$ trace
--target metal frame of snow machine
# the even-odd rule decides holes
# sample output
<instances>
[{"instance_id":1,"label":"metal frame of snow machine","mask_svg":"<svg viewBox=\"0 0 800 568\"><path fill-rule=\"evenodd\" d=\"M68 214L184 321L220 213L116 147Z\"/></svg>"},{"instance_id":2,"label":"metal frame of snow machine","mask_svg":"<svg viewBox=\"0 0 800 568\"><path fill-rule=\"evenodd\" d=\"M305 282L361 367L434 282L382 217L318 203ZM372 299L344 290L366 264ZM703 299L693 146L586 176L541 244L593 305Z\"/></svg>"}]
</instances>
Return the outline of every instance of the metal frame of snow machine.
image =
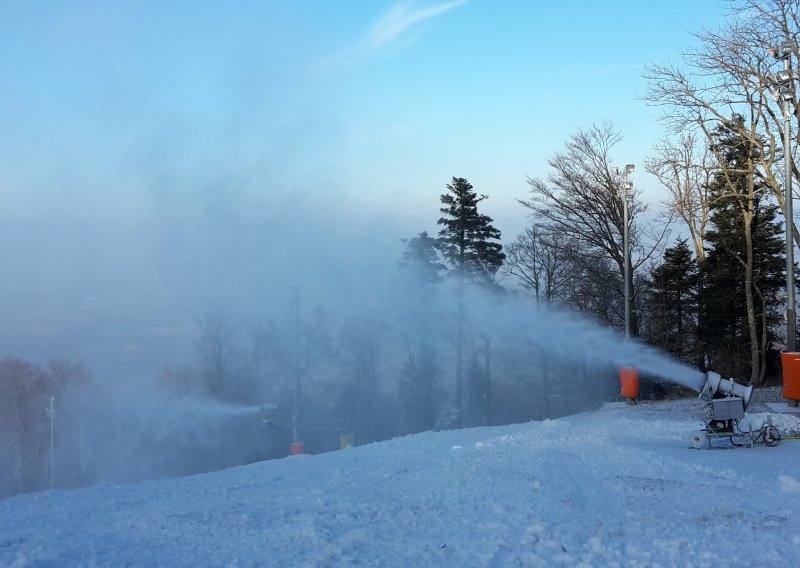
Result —
<instances>
[{"instance_id":1,"label":"metal frame of snow machine","mask_svg":"<svg viewBox=\"0 0 800 568\"><path fill-rule=\"evenodd\" d=\"M697 449L711 448L712 439L729 438L732 445L737 447L746 446L752 447L761 443L771 447L777 445L781 439L780 431L773 425L770 418L758 430L753 430L749 422L747 431L740 428L740 423L750 402L752 395L752 386L743 386L729 379L724 379L717 373L709 372L699 398L706 401L707 420L704 428L693 433L691 439L692 446Z\"/></svg>"}]
</instances>

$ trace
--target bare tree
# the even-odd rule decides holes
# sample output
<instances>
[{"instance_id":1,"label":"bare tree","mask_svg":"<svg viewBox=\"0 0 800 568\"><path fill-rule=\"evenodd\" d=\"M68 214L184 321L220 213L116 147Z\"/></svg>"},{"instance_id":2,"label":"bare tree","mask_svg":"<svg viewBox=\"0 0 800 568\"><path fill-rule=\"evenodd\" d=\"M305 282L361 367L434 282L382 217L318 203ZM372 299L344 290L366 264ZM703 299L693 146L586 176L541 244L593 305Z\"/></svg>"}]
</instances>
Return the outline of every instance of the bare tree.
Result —
<instances>
[{"instance_id":1,"label":"bare tree","mask_svg":"<svg viewBox=\"0 0 800 568\"><path fill-rule=\"evenodd\" d=\"M302 307L300 297L300 287L291 286L292 296L289 305L287 327L283 348L278 350L278 357L289 377L291 395L289 405L292 409L292 438L295 443L300 441L300 427L304 422L306 414L310 414L311 401L308 392L314 372L330 352L331 328L334 322L333 314L319 304L307 313Z\"/></svg>"},{"instance_id":2,"label":"bare tree","mask_svg":"<svg viewBox=\"0 0 800 568\"><path fill-rule=\"evenodd\" d=\"M209 390L213 395L222 398L226 397L229 393L233 360L234 338L235 328L234 323L229 316L221 312L213 312L196 321L201 333L195 342L195 348L200 361L202 372Z\"/></svg>"},{"instance_id":3,"label":"bare tree","mask_svg":"<svg viewBox=\"0 0 800 568\"><path fill-rule=\"evenodd\" d=\"M650 82L645 101L665 108L664 121L674 132L687 131L700 133L713 151L715 133L726 129L751 150L745 164L737 164L732 168L716 151L714 157L732 197L740 203L743 216L742 234L747 246L745 258L739 259L744 265L747 317L751 340L751 381L758 382L763 375L759 362L759 351L763 343L756 336L755 296L759 291L753 289L752 216L748 204L762 185L772 192L780 206L786 212L778 164L784 159L780 135L784 119L775 91L772 69L775 64L774 48L785 42L791 46L791 56L795 66L789 73L797 78L799 61L796 40L800 32L799 3L795 0L731 0L728 24L718 31L704 30L696 34L701 43L699 48L684 53L680 64L651 64L644 75ZM737 187L732 179L746 174L748 182L746 188ZM800 125L800 109L795 99L793 113L795 123ZM795 224L794 241L800 243L800 237ZM797 167L793 167L793 178L798 179Z\"/></svg>"},{"instance_id":4,"label":"bare tree","mask_svg":"<svg viewBox=\"0 0 800 568\"><path fill-rule=\"evenodd\" d=\"M406 428L411 432L418 432L432 429L435 426L438 408L437 399L439 392L438 382L439 378L439 370L436 359L436 351L433 342L425 340L406 338L406 357L402 364L398 381L398 392L403 404L406 421Z\"/></svg>"},{"instance_id":5,"label":"bare tree","mask_svg":"<svg viewBox=\"0 0 800 568\"><path fill-rule=\"evenodd\" d=\"M651 63L644 75L650 82L648 91L644 98L647 102L665 108L664 121L673 132L697 132L710 146L714 130L726 125L733 115L747 117L737 135L760 149L753 171L757 179L772 191L780 207L786 211L782 191L782 168L777 167L783 160L781 137L784 117L774 92L772 70L775 65L774 48L786 40L792 42L793 77L797 77L800 70L800 54L794 42L800 34L799 6L797 0L730 0L729 23L719 31L704 30L696 34L701 47L683 53L680 63ZM793 111L796 133L800 132L800 107L795 99ZM797 167L793 164L793 178L800 178ZM795 227L794 240L800 244L800 235Z\"/></svg>"},{"instance_id":6,"label":"bare tree","mask_svg":"<svg viewBox=\"0 0 800 568\"><path fill-rule=\"evenodd\" d=\"M578 131L568 140L563 151L555 154L548 162L553 171L546 179L529 179L530 198L518 201L531 211L534 221L569 244L567 249L578 273L573 279L575 284L591 281L593 290L610 289L619 300L624 294L625 257L622 237L624 230L624 207L623 198L619 191L619 181L612 170L610 152L621 139L620 133L609 123ZM631 257L630 284L635 305L634 273L653 253L666 235L667 225L656 231L636 221L647 209L635 193L629 201ZM619 326L622 318L611 317L606 304L593 307L598 318ZM616 268L616 278L608 278L609 262ZM635 313L632 323L632 334L638 334Z\"/></svg>"},{"instance_id":7,"label":"bare tree","mask_svg":"<svg viewBox=\"0 0 800 568\"><path fill-rule=\"evenodd\" d=\"M676 141L666 138L655 146L654 151L645 163L646 170L657 177L661 183L671 194L670 200L665 204L670 215L675 215L685 223L689 231L696 257L700 262L705 258L704 240L709 218L710 200L708 187L713 174L713 161L709 147L704 136L701 141L696 133L680 133Z\"/></svg>"},{"instance_id":8,"label":"bare tree","mask_svg":"<svg viewBox=\"0 0 800 568\"><path fill-rule=\"evenodd\" d=\"M285 393L290 390L287 381L288 377L285 371L285 366L281 360L281 339L282 331L271 317L264 315L245 322L245 328L248 350L246 358L249 392L256 400L274 403L284 397L289 398Z\"/></svg>"},{"instance_id":9,"label":"bare tree","mask_svg":"<svg viewBox=\"0 0 800 568\"><path fill-rule=\"evenodd\" d=\"M350 318L342 327L339 338L344 367L348 376L347 395L348 413L358 439L366 442L378 439L379 369L388 338L389 327L380 315L373 313L368 313L358 317Z\"/></svg>"},{"instance_id":10,"label":"bare tree","mask_svg":"<svg viewBox=\"0 0 800 568\"><path fill-rule=\"evenodd\" d=\"M515 241L506 246L506 260L502 270L520 280L523 286L532 291L537 301L551 304L561 297L564 288L570 279L570 265L568 257L568 244L562 234L549 232L535 223L525 228L524 232L516 237Z\"/></svg>"}]
</instances>

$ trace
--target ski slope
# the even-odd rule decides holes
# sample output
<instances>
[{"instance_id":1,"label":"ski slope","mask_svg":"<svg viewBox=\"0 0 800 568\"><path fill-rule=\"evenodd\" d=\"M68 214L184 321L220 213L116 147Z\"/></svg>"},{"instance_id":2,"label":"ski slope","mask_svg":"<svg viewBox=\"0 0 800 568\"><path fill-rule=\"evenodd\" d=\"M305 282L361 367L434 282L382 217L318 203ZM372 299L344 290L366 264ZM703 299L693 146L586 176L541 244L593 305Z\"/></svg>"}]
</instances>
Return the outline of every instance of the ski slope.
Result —
<instances>
[{"instance_id":1,"label":"ski slope","mask_svg":"<svg viewBox=\"0 0 800 568\"><path fill-rule=\"evenodd\" d=\"M625 406L607 406L594 412L545 422L421 434L322 455L290 457L209 474L129 485L103 485L79 490L46 492L0 500L0 566L497 566L800 566L800 441L788 440L773 448L694 450L689 447L689 433L700 426L700 401L684 400ZM772 414L773 420L784 432L800 430L800 417ZM756 427L768 414L756 411L748 416Z\"/></svg>"}]
</instances>

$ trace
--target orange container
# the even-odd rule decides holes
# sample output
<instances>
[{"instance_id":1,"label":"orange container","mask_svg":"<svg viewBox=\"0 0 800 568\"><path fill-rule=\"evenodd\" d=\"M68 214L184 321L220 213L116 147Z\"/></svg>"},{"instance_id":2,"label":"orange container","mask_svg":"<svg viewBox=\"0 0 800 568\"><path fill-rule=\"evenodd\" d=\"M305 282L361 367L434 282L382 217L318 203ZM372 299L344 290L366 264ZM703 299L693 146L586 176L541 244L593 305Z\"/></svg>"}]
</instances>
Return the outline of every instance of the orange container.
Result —
<instances>
[{"instance_id":1,"label":"orange container","mask_svg":"<svg viewBox=\"0 0 800 568\"><path fill-rule=\"evenodd\" d=\"M291 455L300 455L304 453L304 444L301 442L296 442L291 444L290 449L291 451Z\"/></svg>"},{"instance_id":2,"label":"orange container","mask_svg":"<svg viewBox=\"0 0 800 568\"><path fill-rule=\"evenodd\" d=\"M791 400L800 400L800 353L794 352L785 352L781 354L781 359L783 371L783 398Z\"/></svg>"},{"instance_id":3,"label":"orange container","mask_svg":"<svg viewBox=\"0 0 800 568\"><path fill-rule=\"evenodd\" d=\"M621 389L620 396L629 399L637 399L639 390L639 374L637 369L632 367L624 367L620 369L620 377Z\"/></svg>"}]
</instances>

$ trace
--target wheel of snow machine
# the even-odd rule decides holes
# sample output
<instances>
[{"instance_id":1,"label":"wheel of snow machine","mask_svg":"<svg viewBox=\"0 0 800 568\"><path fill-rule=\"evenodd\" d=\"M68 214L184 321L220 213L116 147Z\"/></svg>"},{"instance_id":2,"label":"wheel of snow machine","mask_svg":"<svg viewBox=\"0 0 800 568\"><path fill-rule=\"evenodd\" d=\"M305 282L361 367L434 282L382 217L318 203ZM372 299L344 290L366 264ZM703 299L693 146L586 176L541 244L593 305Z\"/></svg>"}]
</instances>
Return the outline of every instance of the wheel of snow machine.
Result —
<instances>
[{"instance_id":1,"label":"wheel of snow machine","mask_svg":"<svg viewBox=\"0 0 800 568\"><path fill-rule=\"evenodd\" d=\"M702 449L708 447L708 438L705 432L701 430L693 432L691 439L691 443L694 448L698 449Z\"/></svg>"},{"instance_id":2,"label":"wheel of snow machine","mask_svg":"<svg viewBox=\"0 0 800 568\"><path fill-rule=\"evenodd\" d=\"M767 446L772 447L778 445L781 439L781 436L779 431L776 427L772 426L767 426L764 435L764 441Z\"/></svg>"}]
</instances>

